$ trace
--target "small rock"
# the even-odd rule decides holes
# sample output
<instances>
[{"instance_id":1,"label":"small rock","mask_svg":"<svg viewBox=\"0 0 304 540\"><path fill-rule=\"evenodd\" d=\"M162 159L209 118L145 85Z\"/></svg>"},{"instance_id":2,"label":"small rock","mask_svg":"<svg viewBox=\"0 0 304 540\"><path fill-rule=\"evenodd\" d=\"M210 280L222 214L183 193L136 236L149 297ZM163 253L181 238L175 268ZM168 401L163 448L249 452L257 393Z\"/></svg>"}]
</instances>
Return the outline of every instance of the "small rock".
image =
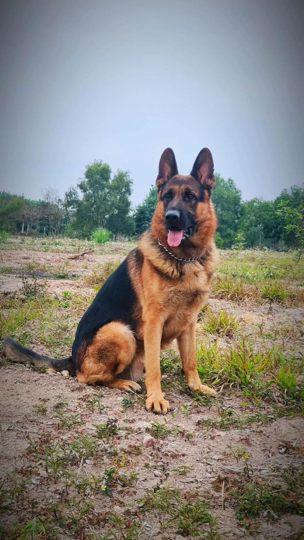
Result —
<instances>
[{"instance_id":1,"label":"small rock","mask_svg":"<svg viewBox=\"0 0 304 540\"><path fill-rule=\"evenodd\" d=\"M149 447L153 447L155 443L155 439L150 435L145 435L145 436L143 440L144 447L148 448Z\"/></svg>"},{"instance_id":2,"label":"small rock","mask_svg":"<svg viewBox=\"0 0 304 540\"><path fill-rule=\"evenodd\" d=\"M68 378L70 377L69 371L65 370L64 369L61 373L63 377Z\"/></svg>"}]
</instances>

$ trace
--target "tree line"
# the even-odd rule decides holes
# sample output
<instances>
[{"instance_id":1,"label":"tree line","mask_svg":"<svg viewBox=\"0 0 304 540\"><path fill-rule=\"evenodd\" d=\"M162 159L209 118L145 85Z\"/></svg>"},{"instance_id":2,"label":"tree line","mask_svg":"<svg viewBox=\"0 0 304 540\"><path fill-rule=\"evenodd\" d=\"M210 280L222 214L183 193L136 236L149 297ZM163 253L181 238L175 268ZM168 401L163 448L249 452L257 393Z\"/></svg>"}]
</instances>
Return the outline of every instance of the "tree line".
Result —
<instances>
[{"instance_id":1,"label":"tree line","mask_svg":"<svg viewBox=\"0 0 304 540\"><path fill-rule=\"evenodd\" d=\"M0 230L12 233L43 235L62 235L81 238L90 238L96 229L103 228L111 232L113 239L121 236L129 238L143 232L149 225L156 204L157 196L156 186L152 186L145 200L133 210L131 204L132 180L128 171L119 170L113 175L109 165L99 160L86 167L84 178L66 192L63 200L51 189L46 190L42 200L32 200L5 192L0 192ZM225 180L217 173L215 177L216 183L211 194L218 220L216 242L219 248L261 248L266 247L276 249L304 248L304 188L297 185L285 190L273 201L265 201L259 198L243 201L241 192L232 179Z\"/></svg>"},{"instance_id":2,"label":"tree line","mask_svg":"<svg viewBox=\"0 0 304 540\"><path fill-rule=\"evenodd\" d=\"M215 174L215 185L212 191L212 199L218 220L217 230L215 236L216 243L219 248L261 248L265 247L273 249L304 249L304 187L292 186L289 190L285 189L274 201L265 201L259 198L254 198L243 202L241 193L232 179L224 180L219 174ZM153 213L157 198L157 189L153 185L143 203L137 206L134 216L136 233L140 234L148 227Z\"/></svg>"}]
</instances>

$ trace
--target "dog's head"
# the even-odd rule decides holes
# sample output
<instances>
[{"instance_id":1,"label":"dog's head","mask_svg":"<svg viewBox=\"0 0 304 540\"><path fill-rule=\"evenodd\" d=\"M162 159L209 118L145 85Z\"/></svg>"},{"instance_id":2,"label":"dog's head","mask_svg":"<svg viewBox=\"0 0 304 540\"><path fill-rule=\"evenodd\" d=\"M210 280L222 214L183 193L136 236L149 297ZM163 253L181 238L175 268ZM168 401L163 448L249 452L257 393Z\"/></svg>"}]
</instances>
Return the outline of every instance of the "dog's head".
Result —
<instances>
[{"instance_id":1,"label":"dog's head","mask_svg":"<svg viewBox=\"0 0 304 540\"><path fill-rule=\"evenodd\" d=\"M158 189L158 199L151 225L152 233L168 246L189 253L190 249L207 248L216 229L216 219L210 198L211 190L215 183L214 178L214 167L212 155L209 149L205 148L199 153L195 161L190 175L185 176L179 175L174 152L168 147L162 154L159 165L159 171L156 181Z\"/></svg>"}]
</instances>

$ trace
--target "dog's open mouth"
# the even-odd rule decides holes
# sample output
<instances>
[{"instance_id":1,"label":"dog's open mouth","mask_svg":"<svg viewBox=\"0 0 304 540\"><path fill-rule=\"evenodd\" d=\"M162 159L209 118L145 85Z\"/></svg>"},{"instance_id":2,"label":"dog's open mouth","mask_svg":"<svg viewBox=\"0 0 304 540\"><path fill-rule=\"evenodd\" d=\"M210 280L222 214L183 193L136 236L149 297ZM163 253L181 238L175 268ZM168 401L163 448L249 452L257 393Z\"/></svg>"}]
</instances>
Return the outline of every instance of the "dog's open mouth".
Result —
<instances>
[{"instance_id":1,"label":"dog's open mouth","mask_svg":"<svg viewBox=\"0 0 304 540\"><path fill-rule=\"evenodd\" d=\"M192 235L193 231L193 227L190 227L185 231L172 227L168 232L167 242L170 247L175 247L179 246L182 240L188 238Z\"/></svg>"}]
</instances>

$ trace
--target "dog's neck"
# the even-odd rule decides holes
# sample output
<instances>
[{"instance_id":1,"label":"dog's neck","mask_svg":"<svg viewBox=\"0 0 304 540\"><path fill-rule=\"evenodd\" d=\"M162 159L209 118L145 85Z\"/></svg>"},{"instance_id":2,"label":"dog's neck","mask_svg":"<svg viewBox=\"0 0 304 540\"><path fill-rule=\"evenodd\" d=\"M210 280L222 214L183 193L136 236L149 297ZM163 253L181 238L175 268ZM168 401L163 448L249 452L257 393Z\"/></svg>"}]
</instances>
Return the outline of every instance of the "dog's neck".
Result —
<instances>
[{"instance_id":1,"label":"dog's neck","mask_svg":"<svg viewBox=\"0 0 304 540\"><path fill-rule=\"evenodd\" d=\"M200 256L187 258L179 257L175 255L170 251L161 243L159 239L158 240L158 244L161 249L168 255L177 261L183 263L187 263L194 262L198 261L202 263L208 258L211 252L211 247L209 246Z\"/></svg>"}]
</instances>

